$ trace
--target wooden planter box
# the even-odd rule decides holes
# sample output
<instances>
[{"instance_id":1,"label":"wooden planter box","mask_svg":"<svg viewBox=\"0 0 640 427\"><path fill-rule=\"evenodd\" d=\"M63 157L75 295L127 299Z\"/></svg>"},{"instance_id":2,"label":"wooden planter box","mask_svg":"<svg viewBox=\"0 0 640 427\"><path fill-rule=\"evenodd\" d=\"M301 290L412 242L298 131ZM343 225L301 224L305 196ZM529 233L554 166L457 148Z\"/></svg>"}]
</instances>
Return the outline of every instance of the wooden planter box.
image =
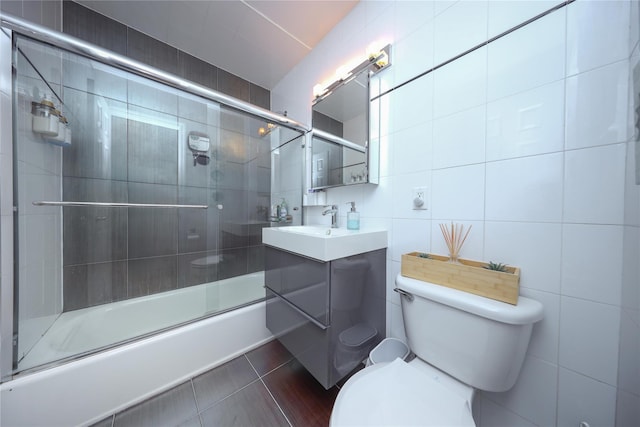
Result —
<instances>
[{"instance_id":1,"label":"wooden planter box","mask_svg":"<svg viewBox=\"0 0 640 427\"><path fill-rule=\"evenodd\" d=\"M401 274L404 276L445 286L511 304L516 305L518 300L520 271L517 267L506 267L507 272L503 272L486 269L487 263L463 259L459 259L459 263L449 263L449 257L429 254L429 258L418 257L419 251L402 255L401 266Z\"/></svg>"}]
</instances>

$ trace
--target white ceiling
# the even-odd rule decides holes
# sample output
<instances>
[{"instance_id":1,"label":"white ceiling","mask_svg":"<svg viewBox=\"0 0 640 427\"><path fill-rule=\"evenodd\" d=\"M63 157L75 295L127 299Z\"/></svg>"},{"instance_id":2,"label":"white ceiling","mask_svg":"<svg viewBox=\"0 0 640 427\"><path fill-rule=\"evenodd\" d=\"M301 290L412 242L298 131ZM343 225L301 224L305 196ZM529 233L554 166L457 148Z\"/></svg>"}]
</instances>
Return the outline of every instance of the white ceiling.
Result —
<instances>
[{"instance_id":1,"label":"white ceiling","mask_svg":"<svg viewBox=\"0 0 640 427\"><path fill-rule=\"evenodd\" d=\"M212 1L198 0L137 0L133 1L109 0L75 0L80 3L100 13L118 21L267 89L271 89L357 4L358 0L217 0Z\"/></svg>"}]
</instances>

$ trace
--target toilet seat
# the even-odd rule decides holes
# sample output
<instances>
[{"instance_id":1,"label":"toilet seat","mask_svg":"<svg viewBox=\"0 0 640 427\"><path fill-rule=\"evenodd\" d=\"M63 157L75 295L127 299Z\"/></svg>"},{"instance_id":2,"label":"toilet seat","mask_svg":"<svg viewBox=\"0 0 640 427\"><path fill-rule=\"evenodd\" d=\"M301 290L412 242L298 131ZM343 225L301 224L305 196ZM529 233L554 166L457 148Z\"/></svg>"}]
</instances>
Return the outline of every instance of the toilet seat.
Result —
<instances>
[{"instance_id":1,"label":"toilet seat","mask_svg":"<svg viewBox=\"0 0 640 427\"><path fill-rule=\"evenodd\" d=\"M347 381L338 394L332 413L330 423L331 427L375 425L382 426L456 426L475 427L470 406L470 400L455 392L438 379L429 375L423 370L409 364L400 359L384 365L374 365L359 372Z\"/></svg>"}]
</instances>

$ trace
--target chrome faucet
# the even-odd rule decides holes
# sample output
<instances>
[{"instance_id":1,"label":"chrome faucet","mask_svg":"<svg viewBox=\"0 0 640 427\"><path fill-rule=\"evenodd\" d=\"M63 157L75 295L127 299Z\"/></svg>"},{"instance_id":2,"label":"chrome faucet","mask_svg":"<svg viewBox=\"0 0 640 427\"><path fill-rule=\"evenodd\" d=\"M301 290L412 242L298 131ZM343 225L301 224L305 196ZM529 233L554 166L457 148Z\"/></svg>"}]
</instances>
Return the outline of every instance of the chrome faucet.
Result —
<instances>
[{"instance_id":1,"label":"chrome faucet","mask_svg":"<svg viewBox=\"0 0 640 427\"><path fill-rule=\"evenodd\" d=\"M328 214L332 214L331 221L331 228L338 228L338 224L337 219L338 208L337 205L331 205L331 207L327 207L322 213L323 217L324 216Z\"/></svg>"}]
</instances>

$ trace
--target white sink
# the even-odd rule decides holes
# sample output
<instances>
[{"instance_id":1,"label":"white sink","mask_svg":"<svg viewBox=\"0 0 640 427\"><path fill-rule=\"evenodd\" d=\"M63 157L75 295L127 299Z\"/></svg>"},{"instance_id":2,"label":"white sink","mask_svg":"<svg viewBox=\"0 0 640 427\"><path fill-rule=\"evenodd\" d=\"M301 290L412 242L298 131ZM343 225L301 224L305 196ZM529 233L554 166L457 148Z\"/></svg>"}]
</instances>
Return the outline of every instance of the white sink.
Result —
<instances>
[{"instance_id":1,"label":"white sink","mask_svg":"<svg viewBox=\"0 0 640 427\"><path fill-rule=\"evenodd\" d=\"M387 247L387 231L379 229L348 230L343 228L336 229L324 226L286 226L274 228L263 228L263 243L275 247L322 261L329 261Z\"/></svg>"}]
</instances>

